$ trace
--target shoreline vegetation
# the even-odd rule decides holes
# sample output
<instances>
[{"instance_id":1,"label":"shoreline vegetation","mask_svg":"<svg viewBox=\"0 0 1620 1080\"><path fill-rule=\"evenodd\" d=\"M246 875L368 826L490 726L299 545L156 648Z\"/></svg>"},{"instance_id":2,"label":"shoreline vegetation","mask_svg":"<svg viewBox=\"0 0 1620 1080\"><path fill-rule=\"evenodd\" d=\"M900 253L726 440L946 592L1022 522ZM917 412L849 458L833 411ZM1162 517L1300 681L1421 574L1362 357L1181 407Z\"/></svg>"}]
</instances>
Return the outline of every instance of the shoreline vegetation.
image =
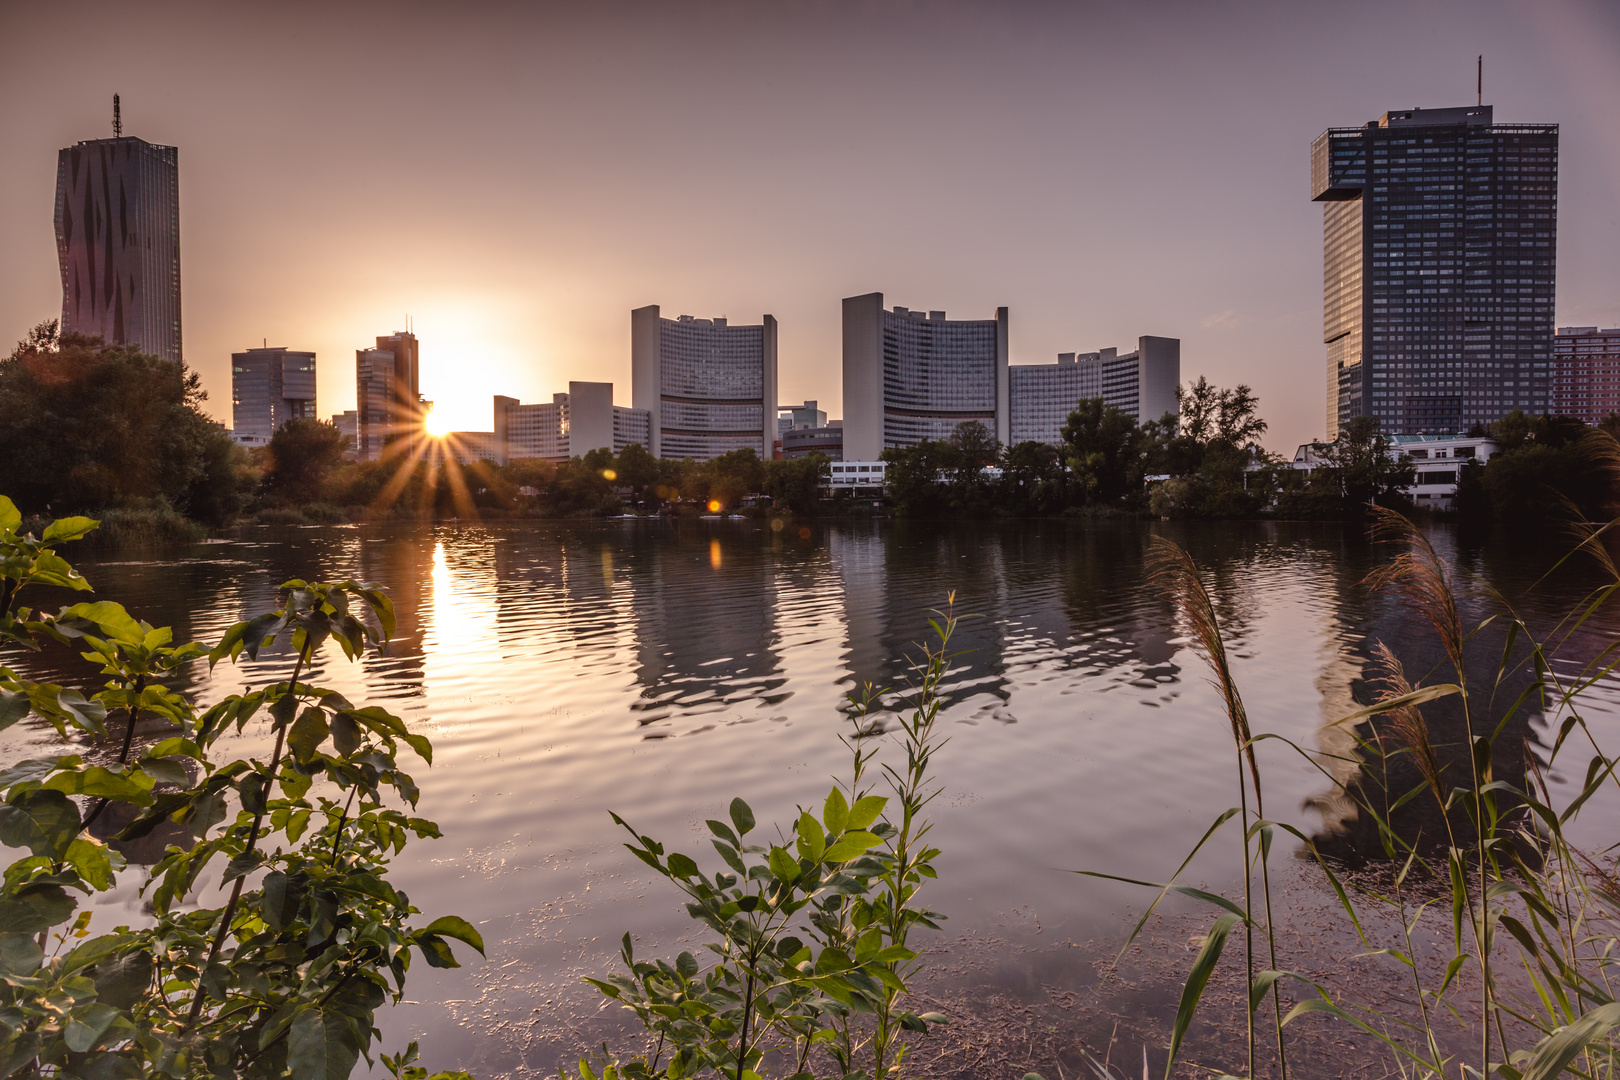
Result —
<instances>
[{"instance_id":1,"label":"shoreline vegetation","mask_svg":"<svg viewBox=\"0 0 1620 1080\"><path fill-rule=\"evenodd\" d=\"M1441 513L1415 507L1402 489L1414 479L1410 459L1392 456L1374 421L1358 417L1334 443L1314 446L1320 466L1307 474L1258 445L1268 426L1249 387L1217 388L1202 378L1178 390L1179 414L1141 422L1098 399L1081 400L1063 428L1061 447L1029 441L1005 448L978 422L961 423L949 438L886 451L886 494L881 500L828 489L829 459L818 453L799 459L762 460L751 450L737 450L706 462L661 460L634 444L616 455L604 447L566 461L456 462L454 445L424 436L396 441L382 462L349 460L345 437L329 422L297 418L279 429L266 447L246 451L200 410L205 397L195 371L129 347L59 332L50 321L35 328L0 364L0 454L7 488L33 528L67 512L93 515L103 523L87 542L96 548L195 542L237 524L302 525L406 520L563 519L621 516L740 516L774 520L895 516L936 521L1004 518L1365 520L1375 507L1474 524L1538 527L1567 519L1607 520L1620 492L1602 464L1605 442L1620 432L1620 416L1593 430L1573 418L1512 413L1477 434L1495 438L1499 450L1487 464L1463 463L1453 511Z\"/></svg>"}]
</instances>

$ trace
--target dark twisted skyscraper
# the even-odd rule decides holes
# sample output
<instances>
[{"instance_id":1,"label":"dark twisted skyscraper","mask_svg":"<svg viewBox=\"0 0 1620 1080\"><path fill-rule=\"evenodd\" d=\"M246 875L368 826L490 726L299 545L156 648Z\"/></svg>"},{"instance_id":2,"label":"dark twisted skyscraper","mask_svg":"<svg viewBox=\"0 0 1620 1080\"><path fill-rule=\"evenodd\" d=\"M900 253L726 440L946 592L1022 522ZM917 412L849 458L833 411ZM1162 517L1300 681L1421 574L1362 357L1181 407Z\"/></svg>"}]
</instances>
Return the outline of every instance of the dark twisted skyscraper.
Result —
<instances>
[{"instance_id":1,"label":"dark twisted skyscraper","mask_svg":"<svg viewBox=\"0 0 1620 1080\"><path fill-rule=\"evenodd\" d=\"M55 228L63 290L62 331L100 336L109 342L135 344L144 351L178 362L182 360L177 148L151 144L132 136L84 141L59 152L55 213Z\"/></svg>"},{"instance_id":2,"label":"dark twisted skyscraper","mask_svg":"<svg viewBox=\"0 0 1620 1080\"><path fill-rule=\"evenodd\" d=\"M1327 345L1327 438L1356 416L1373 416L1389 434L1456 433L1519 408L1539 414L1548 410L1555 293L1558 135L1556 124L1495 124L1490 106L1391 112L1363 127L1327 129L1312 146L1312 198L1324 204L1324 340Z\"/></svg>"}]
</instances>

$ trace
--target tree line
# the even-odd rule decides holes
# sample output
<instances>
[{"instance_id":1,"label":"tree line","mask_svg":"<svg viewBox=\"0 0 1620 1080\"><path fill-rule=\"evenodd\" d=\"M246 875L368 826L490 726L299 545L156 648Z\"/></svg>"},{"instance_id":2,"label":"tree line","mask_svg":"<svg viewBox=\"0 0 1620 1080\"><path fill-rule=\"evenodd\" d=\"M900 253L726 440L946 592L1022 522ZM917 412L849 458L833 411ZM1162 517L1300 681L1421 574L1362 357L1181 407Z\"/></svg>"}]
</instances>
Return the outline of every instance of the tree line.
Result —
<instances>
[{"instance_id":1,"label":"tree line","mask_svg":"<svg viewBox=\"0 0 1620 1080\"><path fill-rule=\"evenodd\" d=\"M88 337L61 334L53 321L35 328L0 364L0 457L7 486L27 513L120 509L179 515L217 528L250 513L260 520L336 520L362 514L595 516L626 512L726 513L753 504L801 515L841 512L857 504L843 495L827 495L828 459L762 460L753 450L737 450L705 462L659 459L635 444L616 454L604 447L560 463L538 460L456 465L451 446L422 439L396 444L381 462L350 461L345 437L329 422L302 418L282 426L266 447L247 452L200 409L205 398L197 374L181 364ZM1258 444L1268 428L1251 387L1218 388L1203 378L1178 389L1178 412L1142 421L1096 397L1079 401L1063 427L1059 446L1031 441L1003 447L980 422L962 423L950 437L885 451L887 496L894 512L915 517L1080 515L1221 518L1357 519L1375 505L1410 512L1414 469L1368 417L1353 419L1334 442L1311 446L1314 468L1302 471ZM1473 435L1490 435L1500 447L1488 463L1460 463L1455 512L1462 519L1528 523L1577 513L1597 520L1614 500L1614 451L1620 416L1593 430L1572 417L1529 416L1516 411Z\"/></svg>"}]
</instances>

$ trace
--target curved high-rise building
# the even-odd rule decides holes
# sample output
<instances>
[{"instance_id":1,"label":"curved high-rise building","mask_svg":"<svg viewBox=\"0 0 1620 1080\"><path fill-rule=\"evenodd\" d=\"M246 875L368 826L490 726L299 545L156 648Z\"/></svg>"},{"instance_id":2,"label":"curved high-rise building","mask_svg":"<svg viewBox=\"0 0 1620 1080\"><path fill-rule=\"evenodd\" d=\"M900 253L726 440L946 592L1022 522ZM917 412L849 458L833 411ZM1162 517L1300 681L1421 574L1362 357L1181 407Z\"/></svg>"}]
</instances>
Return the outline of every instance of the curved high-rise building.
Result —
<instances>
[{"instance_id":1,"label":"curved high-rise building","mask_svg":"<svg viewBox=\"0 0 1620 1080\"><path fill-rule=\"evenodd\" d=\"M772 457L777 429L777 322L767 314L758 325L729 325L725 318L698 319L685 315L673 320L660 317L659 305L650 305L632 311L632 399L634 408L650 413L650 453L663 458L707 460L737 449L751 448L763 459Z\"/></svg>"},{"instance_id":2,"label":"curved high-rise building","mask_svg":"<svg viewBox=\"0 0 1620 1080\"><path fill-rule=\"evenodd\" d=\"M55 210L55 228L63 293L61 332L99 336L109 343L136 345L145 352L177 362L182 360L177 148L128 137L84 141L59 152Z\"/></svg>"},{"instance_id":3,"label":"curved high-rise building","mask_svg":"<svg viewBox=\"0 0 1620 1080\"><path fill-rule=\"evenodd\" d=\"M875 461L885 448L912 446L924 439L947 439L961 422L980 421L1003 445L1010 439L1010 398L1008 364L1008 309L1001 306L992 320L947 320L943 311L913 311L901 306L885 311L882 293L872 293L843 300L843 342L844 460Z\"/></svg>"}]
</instances>

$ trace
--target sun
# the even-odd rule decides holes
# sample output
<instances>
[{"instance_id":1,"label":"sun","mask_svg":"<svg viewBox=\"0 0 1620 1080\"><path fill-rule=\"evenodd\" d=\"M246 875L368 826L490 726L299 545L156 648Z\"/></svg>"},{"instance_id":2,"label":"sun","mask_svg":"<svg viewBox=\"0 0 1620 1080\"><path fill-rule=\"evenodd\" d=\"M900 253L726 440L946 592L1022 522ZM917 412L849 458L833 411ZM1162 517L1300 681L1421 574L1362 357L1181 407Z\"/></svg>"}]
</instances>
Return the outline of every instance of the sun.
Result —
<instances>
[{"instance_id":1,"label":"sun","mask_svg":"<svg viewBox=\"0 0 1620 1080\"><path fill-rule=\"evenodd\" d=\"M430 410L424 419L424 428L429 435L435 438L442 438L450 432L450 418L446 415L442 415L436 410Z\"/></svg>"}]
</instances>

